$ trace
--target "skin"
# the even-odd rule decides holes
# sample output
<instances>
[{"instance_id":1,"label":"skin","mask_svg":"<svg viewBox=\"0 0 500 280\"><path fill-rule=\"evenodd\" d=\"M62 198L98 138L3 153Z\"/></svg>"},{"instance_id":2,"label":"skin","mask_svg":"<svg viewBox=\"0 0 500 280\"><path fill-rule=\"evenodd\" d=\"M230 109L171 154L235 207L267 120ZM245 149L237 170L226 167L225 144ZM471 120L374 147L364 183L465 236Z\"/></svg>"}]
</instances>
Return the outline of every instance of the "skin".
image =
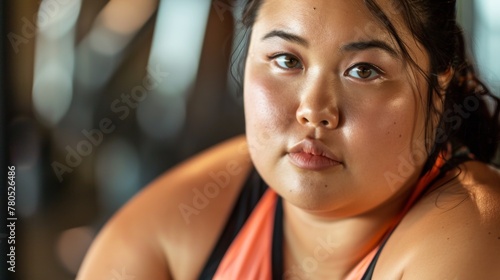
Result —
<instances>
[{"instance_id":1,"label":"skin","mask_svg":"<svg viewBox=\"0 0 500 280\"><path fill-rule=\"evenodd\" d=\"M391 218L399 212L418 179L424 160L413 160L415 151L422 150L424 139L424 116L426 85L423 77L400 58L399 51L383 28L360 1L321 0L307 1L265 0L253 27L246 65L244 91L247 135L224 143L171 170L147 187L114 216L98 236L83 264L77 279L109 279L113 269L124 268L137 279L196 279L213 248L250 169L255 166L269 186L283 197L284 213L284 277L299 279L343 279L380 239ZM500 171L478 162L469 162L446 175L437 185L436 190L425 195L404 218L387 243L376 266L374 279L495 279L499 277L500 241ZM294 164L289 155L290 147L305 139L321 142L341 164L318 170L303 169ZM201 188L214 180L208 174L227 171L229 162L234 169L228 184L205 207L187 218L178 210L181 204L192 204L195 188ZM413 57L424 70L429 68L427 54L408 33L388 1L378 1L384 11L388 12ZM360 48L359 42L375 42L386 42L386 47ZM327 242L330 248L316 255L319 239ZM399 174L404 180L388 181L384 174ZM410 168L401 174L401 162L410 162ZM449 77L449 72L440 75L440 81L445 84ZM312 266L304 260L313 258L316 264Z\"/></svg>"},{"instance_id":2,"label":"skin","mask_svg":"<svg viewBox=\"0 0 500 280\"><path fill-rule=\"evenodd\" d=\"M407 181L390 187L384 175L388 172L397 173L401 158L410 158L413 149L424 143L422 94L416 89L425 87L423 77L414 76L400 57L380 48L370 48L362 51L346 50L350 44L377 40L389 43L389 47L396 50L384 28L378 27L373 31L360 36L352 30L364 30L368 23L375 27L377 23L360 1L322 1L289 3L285 1L269 1L264 2L253 29L246 67L245 84L245 111L247 127L247 135L253 161L265 180L281 195L295 206L328 216L347 217L373 209L415 183L422 164L416 164ZM290 163L287 153L290 147L304 139L316 139L325 144L343 164L318 172L300 170ZM294 69L285 69L278 64L277 59L271 59L278 53L288 53L300 61L301 66ZM274 29L298 36L307 42L308 47L276 36L266 39L261 39ZM369 79L356 78L355 68L359 63L370 64L373 69ZM417 61L426 61L426 57L412 40L409 48L417 54ZM380 68L379 75L375 67Z\"/></svg>"}]
</instances>

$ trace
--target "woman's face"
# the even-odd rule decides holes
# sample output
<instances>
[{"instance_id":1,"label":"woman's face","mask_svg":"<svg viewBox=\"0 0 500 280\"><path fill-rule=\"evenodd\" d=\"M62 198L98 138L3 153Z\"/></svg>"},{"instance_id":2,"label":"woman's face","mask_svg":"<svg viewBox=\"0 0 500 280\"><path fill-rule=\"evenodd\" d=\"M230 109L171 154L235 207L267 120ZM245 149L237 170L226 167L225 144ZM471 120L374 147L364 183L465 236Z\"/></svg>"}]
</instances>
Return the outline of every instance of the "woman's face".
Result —
<instances>
[{"instance_id":1,"label":"woman's face","mask_svg":"<svg viewBox=\"0 0 500 280\"><path fill-rule=\"evenodd\" d=\"M252 30L245 71L244 96L247 138L252 160L265 181L285 199L298 207L317 212L332 212L339 216L359 214L398 198L415 183L424 161L424 112L427 88L425 81L402 57L398 46L381 23L371 14L361 0L318 0L310 1L264 0ZM410 54L423 70L428 69L428 59L424 51L408 33L399 17L397 8L387 0L376 1L395 25Z\"/></svg>"}]
</instances>

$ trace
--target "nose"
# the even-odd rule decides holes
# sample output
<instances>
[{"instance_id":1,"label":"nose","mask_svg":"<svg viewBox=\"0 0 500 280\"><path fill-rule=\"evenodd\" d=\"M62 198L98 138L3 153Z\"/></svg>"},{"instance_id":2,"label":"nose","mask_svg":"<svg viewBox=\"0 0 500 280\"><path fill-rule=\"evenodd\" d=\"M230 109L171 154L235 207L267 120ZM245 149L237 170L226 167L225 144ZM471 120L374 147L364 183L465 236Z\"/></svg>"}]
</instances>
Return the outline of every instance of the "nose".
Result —
<instances>
[{"instance_id":1,"label":"nose","mask_svg":"<svg viewBox=\"0 0 500 280\"><path fill-rule=\"evenodd\" d=\"M334 94L335 94L332 86L321 86L320 83L315 83L315 86L306 89L302 92L301 97L300 104L296 112L296 119L301 125L317 128L336 129L339 123L339 113Z\"/></svg>"},{"instance_id":2,"label":"nose","mask_svg":"<svg viewBox=\"0 0 500 280\"><path fill-rule=\"evenodd\" d=\"M297 119L299 123L305 126L310 126L315 128L319 128L334 129L338 126L338 113L331 111L326 108L320 110L316 110L308 108L304 106L297 110Z\"/></svg>"}]
</instances>

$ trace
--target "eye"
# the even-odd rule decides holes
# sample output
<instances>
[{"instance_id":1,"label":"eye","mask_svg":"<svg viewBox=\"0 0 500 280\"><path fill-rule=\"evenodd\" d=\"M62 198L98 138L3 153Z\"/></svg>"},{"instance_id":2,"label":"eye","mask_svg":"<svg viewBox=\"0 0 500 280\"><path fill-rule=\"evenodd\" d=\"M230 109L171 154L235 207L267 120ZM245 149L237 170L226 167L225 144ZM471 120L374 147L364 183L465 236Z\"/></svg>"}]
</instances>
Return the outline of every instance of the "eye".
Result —
<instances>
[{"instance_id":1,"label":"eye","mask_svg":"<svg viewBox=\"0 0 500 280\"><path fill-rule=\"evenodd\" d=\"M362 64L358 64L350 68L346 71L344 75L346 76L350 76L357 79L366 80L371 80L379 77L383 72L377 67L369 64L363 63Z\"/></svg>"},{"instance_id":2,"label":"eye","mask_svg":"<svg viewBox=\"0 0 500 280\"><path fill-rule=\"evenodd\" d=\"M279 67L285 69L302 69L302 64L298 58L292 55L288 54L282 54L272 57L276 62Z\"/></svg>"}]
</instances>

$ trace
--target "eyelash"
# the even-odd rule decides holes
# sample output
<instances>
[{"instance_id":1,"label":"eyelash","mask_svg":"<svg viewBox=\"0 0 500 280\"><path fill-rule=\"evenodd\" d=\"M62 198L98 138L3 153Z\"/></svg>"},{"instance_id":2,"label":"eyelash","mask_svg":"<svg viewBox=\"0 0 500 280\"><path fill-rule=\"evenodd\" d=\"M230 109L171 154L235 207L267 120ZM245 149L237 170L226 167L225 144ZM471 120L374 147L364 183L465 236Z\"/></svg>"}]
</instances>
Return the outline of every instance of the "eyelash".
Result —
<instances>
[{"instance_id":1,"label":"eyelash","mask_svg":"<svg viewBox=\"0 0 500 280\"><path fill-rule=\"evenodd\" d=\"M363 62L362 63L358 63L350 67L345 71L343 75L346 77L351 77L358 80L370 81L378 78L385 73L385 72L378 67L372 64ZM290 71L296 69L303 69L303 67L302 63L299 58L298 58L294 55L287 53L279 53L269 56L269 60L274 60L278 67L283 70L288 71ZM364 78L358 77L354 77L348 73L352 71L357 68L362 67L362 66L367 68L367 70L374 71L376 75L375 77ZM280 66L277 61L278 58L283 56L288 56L292 59L296 61L297 61L300 66L301 67L295 67L289 68Z\"/></svg>"},{"instance_id":2,"label":"eyelash","mask_svg":"<svg viewBox=\"0 0 500 280\"><path fill-rule=\"evenodd\" d=\"M358 80L367 81L371 81L380 78L381 74L382 75L386 73L378 67L372 64L363 62L364 63L358 63L350 67L344 72L344 76L349 77L351 77ZM366 70L374 71L376 75L375 77L364 78L358 77L353 77L352 75L348 74L355 69L361 67L365 67L368 69Z\"/></svg>"},{"instance_id":3,"label":"eyelash","mask_svg":"<svg viewBox=\"0 0 500 280\"><path fill-rule=\"evenodd\" d=\"M277 66L278 67L283 70L288 71L294 70L297 69L303 69L303 66L301 60L294 55L287 53L278 53L267 57L271 60L274 60ZM292 59L298 62L298 65L301 67L295 67L289 68L280 66L278 63L279 63L277 59L280 57L286 57L284 56L288 56Z\"/></svg>"}]
</instances>

